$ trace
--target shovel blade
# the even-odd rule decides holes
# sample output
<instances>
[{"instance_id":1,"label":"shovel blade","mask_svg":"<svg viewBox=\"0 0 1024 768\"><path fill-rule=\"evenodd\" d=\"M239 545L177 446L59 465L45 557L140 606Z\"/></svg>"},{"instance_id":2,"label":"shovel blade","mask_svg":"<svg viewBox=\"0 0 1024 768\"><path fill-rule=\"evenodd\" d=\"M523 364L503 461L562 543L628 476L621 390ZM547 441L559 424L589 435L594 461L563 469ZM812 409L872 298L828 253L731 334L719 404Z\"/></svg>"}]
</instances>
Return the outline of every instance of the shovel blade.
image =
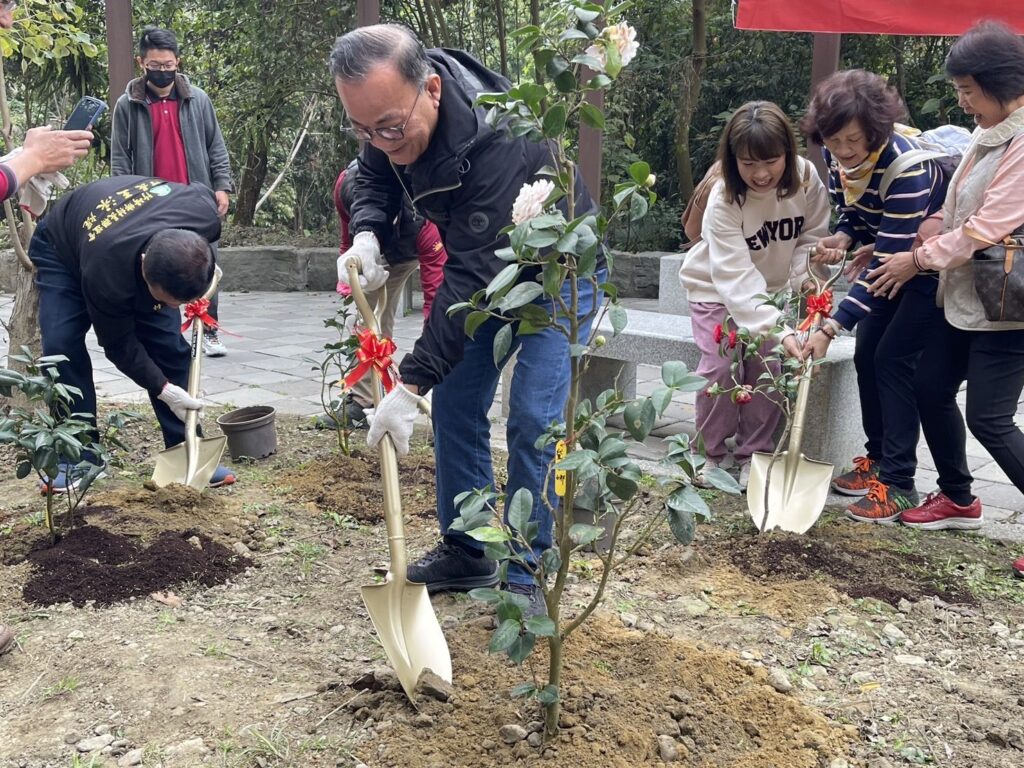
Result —
<instances>
[{"instance_id":1,"label":"shovel blade","mask_svg":"<svg viewBox=\"0 0 1024 768\"><path fill-rule=\"evenodd\" d=\"M791 458L787 451L780 453L773 467L771 454L754 453L751 458L751 472L747 492L748 510L755 524L764 531L777 527L790 532L803 534L815 523L824 508L834 468L832 464L806 458L801 454ZM765 498L765 485L770 473L771 477L769 497Z\"/></svg>"},{"instance_id":2,"label":"shovel blade","mask_svg":"<svg viewBox=\"0 0 1024 768\"><path fill-rule=\"evenodd\" d=\"M174 483L186 485L200 491L206 489L214 473L219 465L226 446L226 436L198 439L197 453L198 459L194 473L189 476L188 465L188 450L184 442L163 451L157 456L152 479L157 486L162 487Z\"/></svg>"},{"instance_id":3,"label":"shovel blade","mask_svg":"<svg viewBox=\"0 0 1024 768\"><path fill-rule=\"evenodd\" d=\"M429 669L450 684L453 677L449 649L429 599L426 585L394 580L389 580L382 584L363 586L360 593L383 648L407 696L411 699L421 673Z\"/></svg>"}]
</instances>

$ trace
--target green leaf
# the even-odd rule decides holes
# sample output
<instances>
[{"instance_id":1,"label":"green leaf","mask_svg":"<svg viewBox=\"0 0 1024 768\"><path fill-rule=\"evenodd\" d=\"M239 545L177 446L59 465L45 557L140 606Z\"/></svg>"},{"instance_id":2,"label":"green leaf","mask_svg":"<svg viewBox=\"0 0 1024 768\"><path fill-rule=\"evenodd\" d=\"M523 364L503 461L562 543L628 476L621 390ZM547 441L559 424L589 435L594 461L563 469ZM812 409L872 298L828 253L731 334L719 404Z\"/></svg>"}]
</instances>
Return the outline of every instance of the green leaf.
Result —
<instances>
[{"instance_id":1,"label":"green leaf","mask_svg":"<svg viewBox=\"0 0 1024 768\"><path fill-rule=\"evenodd\" d=\"M498 627L493 634L489 646L489 653L496 653L504 651L510 648L519 637L521 623L513 619L505 619Z\"/></svg>"},{"instance_id":2,"label":"green leaf","mask_svg":"<svg viewBox=\"0 0 1024 768\"><path fill-rule=\"evenodd\" d=\"M553 621L547 615L530 617L525 623L525 627L527 631L535 635L543 637L549 637L554 635L556 631L556 627Z\"/></svg>"},{"instance_id":3,"label":"green leaf","mask_svg":"<svg viewBox=\"0 0 1024 768\"><path fill-rule=\"evenodd\" d=\"M567 115L566 106L562 103L554 103L544 115L542 125L542 130L545 137L550 138L556 138L565 130Z\"/></svg>"},{"instance_id":4,"label":"green leaf","mask_svg":"<svg viewBox=\"0 0 1024 768\"><path fill-rule=\"evenodd\" d=\"M533 498L531 492L525 488L520 488L513 495L508 503L506 512L509 525L518 532L524 533L530 520L533 509Z\"/></svg>"},{"instance_id":5,"label":"green leaf","mask_svg":"<svg viewBox=\"0 0 1024 768\"><path fill-rule=\"evenodd\" d=\"M516 638L506 652L508 657L516 664L521 664L530 654L535 646L536 638L534 634L528 632Z\"/></svg>"},{"instance_id":6,"label":"green leaf","mask_svg":"<svg viewBox=\"0 0 1024 768\"><path fill-rule=\"evenodd\" d=\"M623 501L628 501L636 494L638 487L636 482L628 478L609 472L606 478L606 482L609 489L614 495Z\"/></svg>"},{"instance_id":7,"label":"green leaf","mask_svg":"<svg viewBox=\"0 0 1024 768\"><path fill-rule=\"evenodd\" d=\"M626 327L628 320L627 312L620 304L612 304L609 309L609 317L612 327L614 336L620 334Z\"/></svg>"},{"instance_id":8,"label":"green leaf","mask_svg":"<svg viewBox=\"0 0 1024 768\"><path fill-rule=\"evenodd\" d=\"M580 546L584 546L595 541L604 534L604 529L597 526L579 523L571 525L569 535L574 544Z\"/></svg>"},{"instance_id":9,"label":"green leaf","mask_svg":"<svg viewBox=\"0 0 1024 768\"><path fill-rule=\"evenodd\" d=\"M576 79L571 70L567 69L559 75L553 79L556 87L561 93L571 93L576 90L577 84Z\"/></svg>"},{"instance_id":10,"label":"green leaf","mask_svg":"<svg viewBox=\"0 0 1024 768\"><path fill-rule=\"evenodd\" d=\"M466 317L465 326L465 332L468 337L472 339L476 331L480 326L490 318L488 313L481 311L473 311Z\"/></svg>"},{"instance_id":11,"label":"green leaf","mask_svg":"<svg viewBox=\"0 0 1024 768\"><path fill-rule=\"evenodd\" d=\"M554 684L550 684L541 689L537 694L537 701L544 706L549 706L554 704L560 700L558 688Z\"/></svg>"},{"instance_id":12,"label":"green leaf","mask_svg":"<svg viewBox=\"0 0 1024 768\"><path fill-rule=\"evenodd\" d=\"M588 102L583 102L580 107L580 116L583 123L589 127L601 130L605 128L605 120L603 112L596 106Z\"/></svg>"},{"instance_id":13,"label":"green leaf","mask_svg":"<svg viewBox=\"0 0 1024 768\"><path fill-rule=\"evenodd\" d=\"M576 450L571 452L564 458L555 464L554 468L560 470L575 471L594 463L594 452L586 450Z\"/></svg>"},{"instance_id":14,"label":"green leaf","mask_svg":"<svg viewBox=\"0 0 1024 768\"><path fill-rule=\"evenodd\" d=\"M634 193L631 198L630 203L629 217L631 221L637 221L645 217L649 209L649 203L647 197L638 193Z\"/></svg>"},{"instance_id":15,"label":"green leaf","mask_svg":"<svg viewBox=\"0 0 1024 768\"><path fill-rule=\"evenodd\" d=\"M651 172L650 165L643 161L636 161L629 166L629 176L639 185L645 185L648 177Z\"/></svg>"},{"instance_id":16,"label":"green leaf","mask_svg":"<svg viewBox=\"0 0 1024 768\"><path fill-rule=\"evenodd\" d=\"M536 687L533 683L525 682L516 685L511 689L510 694L511 698L516 698L529 697L535 695L537 691Z\"/></svg>"},{"instance_id":17,"label":"green leaf","mask_svg":"<svg viewBox=\"0 0 1024 768\"><path fill-rule=\"evenodd\" d=\"M577 18L582 22L591 22L598 18L600 12L579 7L575 7L573 11Z\"/></svg>"},{"instance_id":18,"label":"green leaf","mask_svg":"<svg viewBox=\"0 0 1024 768\"><path fill-rule=\"evenodd\" d=\"M941 100L937 98L929 98L922 106L920 110L922 115L940 112L941 104Z\"/></svg>"},{"instance_id":19,"label":"green leaf","mask_svg":"<svg viewBox=\"0 0 1024 768\"><path fill-rule=\"evenodd\" d=\"M546 296L553 297L559 295L564 279L565 273L565 269L554 257L545 264L543 275L543 291Z\"/></svg>"},{"instance_id":20,"label":"green leaf","mask_svg":"<svg viewBox=\"0 0 1024 768\"><path fill-rule=\"evenodd\" d=\"M501 595L498 590L490 588L476 588L469 592L470 598L479 601L492 605L497 604L501 599Z\"/></svg>"},{"instance_id":21,"label":"green leaf","mask_svg":"<svg viewBox=\"0 0 1024 768\"><path fill-rule=\"evenodd\" d=\"M493 344L493 358L496 366L500 367L504 361L511 347L512 337L512 327L509 325L504 325L495 336Z\"/></svg>"},{"instance_id":22,"label":"green leaf","mask_svg":"<svg viewBox=\"0 0 1024 768\"><path fill-rule=\"evenodd\" d=\"M547 248L557 242L560 236L559 232L543 229L535 229L526 237L525 246L532 248L539 249Z\"/></svg>"},{"instance_id":23,"label":"green leaf","mask_svg":"<svg viewBox=\"0 0 1024 768\"><path fill-rule=\"evenodd\" d=\"M678 542L684 545L688 545L692 543L695 535L695 516L690 510L684 510L674 509L670 507L668 515L669 526L673 534ZM693 490L689 486L685 486L689 490Z\"/></svg>"},{"instance_id":24,"label":"green leaf","mask_svg":"<svg viewBox=\"0 0 1024 768\"><path fill-rule=\"evenodd\" d=\"M542 553L541 562L546 573L550 575L556 573L559 569L561 561L559 550L553 547L547 549Z\"/></svg>"},{"instance_id":25,"label":"green leaf","mask_svg":"<svg viewBox=\"0 0 1024 768\"><path fill-rule=\"evenodd\" d=\"M647 438L654 426L656 419L656 412L653 404L649 398L645 398L627 403L623 413L623 418L627 430L634 439L641 442Z\"/></svg>"},{"instance_id":26,"label":"green leaf","mask_svg":"<svg viewBox=\"0 0 1024 768\"><path fill-rule=\"evenodd\" d=\"M514 286L503 298L499 304L502 310L506 310L516 309L527 304L531 303L543 293L543 287L539 283L533 282L525 282Z\"/></svg>"},{"instance_id":27,"label":"green leaf","mask_svg":"<svg viewBox=\"0 0 1024 768\"><path fill-rule=\"evenodd\" d=\"M519 264L509 264L496 275L490 282L486 289L485 294L488 298L514 284L518 278L522 268Z\"/></svg>"},{"instance_id":28,"label":"green leaf","mask_svg":"<svg viewBox=\"0 0 1024 768\"><path fill-rule=\"evenodd\" d=\"M471 538L481 542L504 542L509 540L508 534L503 530L499 528L491 526L484 526L482 527L473 529L466 532Z\"/></svg>"},{"instance_id":29,"label":"green leaf","mask_svg":"<svg viewBox=\"0 0 1024 768\"><path fill-rule=\"evenodd\" d=\"M673 395L673 390L665 387L660 387L651 394L651 400L654 405L657 415L662 416L671 403Z\"/></svg>"}]
</instances>

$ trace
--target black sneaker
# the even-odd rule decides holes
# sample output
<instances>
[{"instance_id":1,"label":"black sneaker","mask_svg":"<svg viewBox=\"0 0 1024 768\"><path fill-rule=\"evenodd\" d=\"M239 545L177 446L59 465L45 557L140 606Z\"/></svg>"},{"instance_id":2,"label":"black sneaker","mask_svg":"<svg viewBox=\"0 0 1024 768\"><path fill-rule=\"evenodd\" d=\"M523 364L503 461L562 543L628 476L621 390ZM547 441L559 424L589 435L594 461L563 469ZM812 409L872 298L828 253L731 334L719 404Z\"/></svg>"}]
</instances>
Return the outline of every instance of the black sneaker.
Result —
<instances>
[{"instance_id":1,"label":"black sneaker","mask_svg":"<svg viewBox=\"0 0 1024 768\"><path fill-rule=\"evenodd\" d=\"M325 413L317 417L314 425L316 429L336 429L338 422L341 426L353 429L359 429L368 427L368 421L363 406L350 395L346 399L344 405L335 411L335 419Z\"/></svg>"},{"instance_id":2,"label":"black sneaker","mask_svg":"<svg viewBox=\"0 0 1024 768\"><path fill-rule=\"evenodd\" d=\"M443 540L432 549L408 567L407 577L410 582L425 584L429 594L444 591L467 591L477 588L494 587L498 582L497 563L485 557L474 557L459 546L453 545Z\"/></svg>"},{"instance_id":3,"label":"black sneaker","mask_svg":"<svg viewBox=\"0 0 1024 768\"><path fill-rule=\"evenodd\" d=\"M526 597L528 601L527 605L522 611L522 616L524 621L537 616L547 616L547 606L542 592L536 584L522 584L514 583L503 586L503 591L513 594L522 595Z\"/></svg>"}]
</instances>

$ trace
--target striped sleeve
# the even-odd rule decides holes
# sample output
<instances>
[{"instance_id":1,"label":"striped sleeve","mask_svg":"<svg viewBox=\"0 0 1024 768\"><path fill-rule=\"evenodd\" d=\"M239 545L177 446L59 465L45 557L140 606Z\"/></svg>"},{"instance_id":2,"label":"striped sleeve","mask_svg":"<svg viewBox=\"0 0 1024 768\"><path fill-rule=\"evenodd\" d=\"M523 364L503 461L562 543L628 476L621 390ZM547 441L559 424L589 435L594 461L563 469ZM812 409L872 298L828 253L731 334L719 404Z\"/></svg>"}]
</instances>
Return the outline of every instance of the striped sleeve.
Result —
<instances>
[{"instance_id":1,"label":"striped sleeve","mask_svg":"<svg viewBox=\"0 0 1024 768\"><path fill-rule=\"evenodd\" d=\"M911 250L918 230L925 218L940 208L945 196L946 180L937 162L929 160L909 167L891 181L885 200L880 197L878 191L885 169L893 159L914 146L900 136L883 154L868 189L857 202L850 206L849 219L858 223L863 229L863 235L854 238L863 243L875 243L874 257L868 266L853 283L847 296L840 304L834 316L843 328L849 330L874 309L890 299L869 293L866 274L880 265L880 258Z\"/></svg>"},{"instance_id":2,"label":"striped sleeve","mask_svg":"<svg viewBox=\"0 0 1024 768\"><path fill-rule=\"evenodd\" d=\"M0 163L0 201L6 200L17 192L18 188L17 178L11 168L6 163Z\"/></svg>"}]
</instances>

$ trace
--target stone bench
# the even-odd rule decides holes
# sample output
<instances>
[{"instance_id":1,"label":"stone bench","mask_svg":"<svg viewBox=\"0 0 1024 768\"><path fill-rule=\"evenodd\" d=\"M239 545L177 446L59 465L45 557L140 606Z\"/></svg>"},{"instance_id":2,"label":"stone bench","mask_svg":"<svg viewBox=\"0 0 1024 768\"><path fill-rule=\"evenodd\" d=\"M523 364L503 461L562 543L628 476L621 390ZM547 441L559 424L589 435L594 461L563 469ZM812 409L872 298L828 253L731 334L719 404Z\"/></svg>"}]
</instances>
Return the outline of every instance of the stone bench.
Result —
<instances>
[{"instance_id":1,"label":"stone bench","mask_svg":"<svg viewBox=\"0 0 1024 768\"><path fill-rule=\"evenodd\" d=\"M637 365L644 364L658 366L668 360L679 360L695 371L701 355L692 337L691 320L686 316L627 309L628 324L621 334L613 337L610 321L605 317L599 331L606 336L608 343L592 352L581 388L581 396L593 398L602 391L617 386L628 397L635 397ZM848 465L852 457L863 453L864 436L860 425L859 400L853 357L855 339L841 336L831 345L827 364L817 373L812 384L805 427L802 452L809 457L834 463L838 472Z\"/></svg>"}]
</instances>

